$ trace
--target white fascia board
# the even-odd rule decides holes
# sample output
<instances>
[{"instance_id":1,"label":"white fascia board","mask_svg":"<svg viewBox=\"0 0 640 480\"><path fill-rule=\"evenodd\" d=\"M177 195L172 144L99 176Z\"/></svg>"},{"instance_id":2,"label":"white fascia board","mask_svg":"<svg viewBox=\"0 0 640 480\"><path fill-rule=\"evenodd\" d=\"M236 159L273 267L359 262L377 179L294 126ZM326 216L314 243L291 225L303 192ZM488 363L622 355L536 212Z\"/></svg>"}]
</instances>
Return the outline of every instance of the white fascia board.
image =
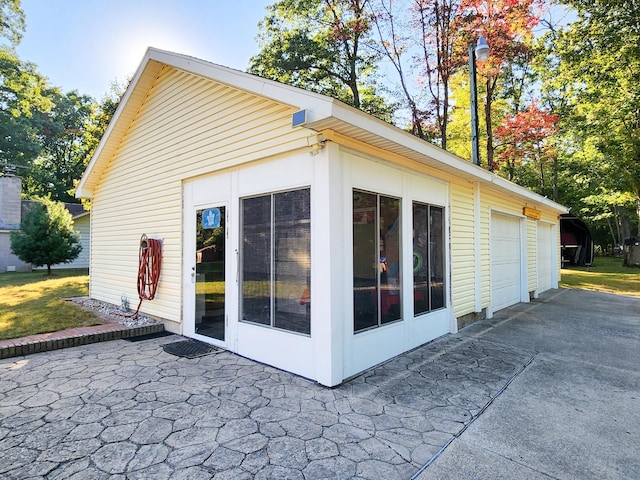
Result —
<instances>
[{"instance_id":1,"label":"white fascia board","mask_svg":"<svg viewBox=\"0 0 640 480\"><path fill-rule=\"evenodd\" d=\"M72 217L72 220L76 220L84 217L90 214L90 211L84 211Z\"/></svg>"},{"instance_id":2,"label":"white fascia board","mask_svg":"<svg viewBox=\"0 0 640 480\"><path fill-rule=\"evenodd\" d=\"M370 115L364 113L341 102L333 102L332 116L337 119L353 125L418 153L424 155L458 171L466 177L470 175L477 181L494 185L501 190L506 190L537 204L544 205L559 212L568 213L568 208L551 200L503 178L492 172L471 163L433 144L417 137L412 134ZM310 123L309 127L314 128Z\"/></svg>"},{"instance_id":3,"label":"white fascia board","mask_svg":"<svg viewBox=\"0 0 640 480\"><path fill-rule=\"evenodd\" d=\"M90 198L92 194L92 189L85 187L88 178L91 174L106 145L109 141L117 124L119 119L129 102L130 98L142 76L151 57L153 49L149 48L146 52L141 63L129 84L111 120L81 178L76 188L75 198Z\"/></svg>"},{"instance_id":4,"label":"white fascia board","mask_svg":"<svg viewBox=\"0 0 640 480\"><path fill-rule=\"evenodd\" d=\"M477 180L489 182L494 174L459 157L431 143L419 138L414 135L377 118L362 112L345 104L335 103L333 113L335 118L360 128L439 162L467 176L471 175Z\"/></svg>"},{"instance_id":5,"label":"white fascia board","mask_svg":"<svg viewBox=\"0 0 640 480\"><path fill-rule=\"evenodd\" d=\"M493 176L491 183L502 189L509 190L520 196L525 197L538 204L543 205L563 213L568 213L570 209L546 197L544 197L526 188L509 181L491 172L492 178Z\"/></svg>"}]
</instances>

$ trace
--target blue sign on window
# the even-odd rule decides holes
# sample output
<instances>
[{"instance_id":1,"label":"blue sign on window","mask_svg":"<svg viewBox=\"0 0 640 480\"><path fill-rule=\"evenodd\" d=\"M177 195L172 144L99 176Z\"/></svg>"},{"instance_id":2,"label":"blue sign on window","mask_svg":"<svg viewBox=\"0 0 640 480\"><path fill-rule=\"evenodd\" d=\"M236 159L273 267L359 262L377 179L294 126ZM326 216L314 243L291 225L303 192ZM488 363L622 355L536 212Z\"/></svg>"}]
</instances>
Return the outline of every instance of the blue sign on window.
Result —
<instances>
[{"instance_id":1,"label":"blue sign on window","mask_svg":"<svg viewBox=\"0 0 640 480\"><path fill-rule=\"evenodd\" d=\"M213 208L211 209L207 209L202 212L202 227L205 229L211 229L220 227L221 216L219 208Z\"/></svg>"}]
</instances>

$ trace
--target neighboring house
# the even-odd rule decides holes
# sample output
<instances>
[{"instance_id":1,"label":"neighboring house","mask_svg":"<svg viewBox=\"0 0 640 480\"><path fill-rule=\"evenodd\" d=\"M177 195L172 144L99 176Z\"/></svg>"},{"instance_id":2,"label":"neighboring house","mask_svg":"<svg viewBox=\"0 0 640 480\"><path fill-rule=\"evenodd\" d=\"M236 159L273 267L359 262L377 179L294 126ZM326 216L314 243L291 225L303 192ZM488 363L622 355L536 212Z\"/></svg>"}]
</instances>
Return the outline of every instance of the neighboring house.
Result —
<instances>
[{"instance_id":1,"label":"neighboring house","mask_svg":"<svg viewBox=\"0 0 640 480\"><path fill-rule=\"evenodd\" d=\"M22 219L34 202L29 200L21 200L21 178L6 174L0 177L0 272L13 271L31 271L32 265L22 261L11 252L10 237L10 232L19 230ZM90 230L90 212L85 210L81 204L65 203L65 207L72 215L75 230L79 233L82 247L80 254L77 259L72 262L54 265L51 269L74 268L89 268L89 262L90 242L89 238ZM37 268L47 268L43 266Z\"/></svg>"},{"instance_id":2,"label":"neighboring house","mask_svg":"<svg viewBox=\"0 0 640 480\"><path fill-rule=\"evenodd\" d=\"M65 204L65 206L72 214L74 229L79 235L82 248L77 258L73 261L68 263L58 264L51 268L77 268L88 269L90 262L90 220L91 216L90 211L87 211L82 208L78 210L77 206L83 207L82 205L74 204ZM73 210L69 207L74 206Z\"/></svg>"},{"instance_id":3,"label":"neighboring house","mask_svg":"<svg viewBox=\"0 0 640 480\"><path fill-rule=\"evenodd\" d=\"M0 177L0 272L15 271L31 271L31 264L26 263L21 260L11 252L10 233L20 229L22 214L21 189L21 178L10 174L5 174Z\"/></svg>"},{"instance_id":4,"label":"neighboring house","mask_svg":"<svg viewBox=\"0 0 640 480\"><path fill-rule=\"evenodd\" d=\"M331 386L377 364L517 302L526 302L545 290L557 288L560 268L560 236L558 216L568 209L337 100L179 54L149 48L77 188L77 196L92 199L90 297L119 305L124 294L135 305L141 235L163 238L162 263L156 299L142 303L141 311L163 319L166 328ZM203 248L215 244L216 256L202 256Z\"/></svg>"}]
</instances>

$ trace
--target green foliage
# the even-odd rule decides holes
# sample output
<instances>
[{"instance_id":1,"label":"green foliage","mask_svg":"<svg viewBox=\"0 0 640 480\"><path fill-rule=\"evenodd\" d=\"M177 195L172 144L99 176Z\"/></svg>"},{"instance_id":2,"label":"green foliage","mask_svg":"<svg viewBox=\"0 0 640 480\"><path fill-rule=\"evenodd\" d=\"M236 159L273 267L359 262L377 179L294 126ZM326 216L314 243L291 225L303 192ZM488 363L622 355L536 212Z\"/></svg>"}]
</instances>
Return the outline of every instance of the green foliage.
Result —
<instances>
[{"instance_id":1,"label":"green foliage","mask_svg":"<svg viewBox=\"0 0 640 480\"><path fill-rule=\"evenodd\" d=\"M40 203L35 203L33 208L23 217L20 232L11 232L11 250L20 259L37 267L47 265L48 274L51 274L51 265L70 262L77 258L81 250L79 235L74 231L71 214L65 208L61 202L55 202L49 199L41 199Z\"/></svg>"},{"instance_id":2,"label":"green foliage","mask_svg":"<svg viewBox=\"0 0 640 480\"><path fill-rule=\"evenodd\" d=\"M111 120L126 90L128 83L119 83L115 81L111 84L110 89L96 106L92 107L92 114L90 120L86 123L82 142L84 146L85 157L83 162L85 166L88 164Z\"/></svg>"},{"instance_id":3,"label":"green foliage","mask_svg":"<svg viewBox=\"0 0 640 480\"><path fill-rule=\"evenodd\" d=\"M32 162L41 151L42 146L39 141L37 123L34 119L35 114L49 111L52 105L50 99L43 95L46 84L46 79L37 73L35 65L20 60L14 50L7 46L0 46L0 167L11 165L18 167L18 173L22 173L20 168L27 172Z\"/></svg>"},{"instance_id":4,"label":"green foliage","mask_svg":"<svg viewBox=\"0 0 640 480\"><path fill-rule=\"evenodd\" d=\"M630 234L640 215L640 91L637 84L640 73L640 10L635 2L612 0L589 2L578 0L566 0L564 4L577 10L578 20L561 30L552 30L545 39L546 55L538 64L545 99L560 116L557 144L562 147L561 160L567 162L559 173L559 184L566 182L567 189L576 192L573 198L560 199L592 221L592 225L609 231L614 244ZM633 197L631 211L627 200L622 206L617 199L629 197Z\"/></svg>"},{"instance_id":5,"label":"green foliage","mask_svg":"<svg viewBox=\"0 0 640 480\"><path fill-rule=\"evenodd\" d=\"M17 45L21 41L23 33L25 29L25 18L24 13L21 8L21 0L0 0L0 38L7 38L12 44Z\"/></svg>"},{"instance_id":6,"label":"green foliage","mask_svg":"<svg viewBox=\"0 0 640 480\"><path fill-rule=\"evenodd\" d=\"M39 114L34 120L38 132L39 142L42 147L41 154L33 161L31 172L25 176L26 191L29 196L48 196L52 199L64 202L76 202L73 193L75 187L74 182L79 179L85 169L85 162L91 143L86 141L87 131L95 121L97 107L91 97L73 92L64 95L56 89L51 89L46 93L54 105L50 111Z\"/></svg>"},{"instance_id":7,"label":"green foliage","mask_svg":"<svg viewBox=\"0 0 640 480\"><path fill-rule=\"evenodd\" d=\"M369 0L279 0L267 8L269 14L259 23L260 33L258 37L261 48L259 53L250 60L249 72L288 84L331 96L386 120L390 120L392 110L377 92L374 76L378 54L367 46L371 41L371 16L367 9Z\"/></svg>"},{"instance_id":8,"label":"green foliage","mask_svg":"<svg viewBox=\"0 0 640 480\"><path fill-rule=\"evenodd\" d=\"M449 138L447 144L448 150L465 159L471 159L470 103L469 76L467 71L460 71L452 77L450 83L452 91L451 98L455 106L452 110L448 132ZM497 128L510 110L508 103L502 98L493 99L491 108L492 112L491 120L493 129ZM479 115L479 136L481 165L486 166L487 162L486 155L487 139L486 116ZM481 83L478 87L478 108L480 112L486 109L485 85Z\"/></svg>"}]
</instances>

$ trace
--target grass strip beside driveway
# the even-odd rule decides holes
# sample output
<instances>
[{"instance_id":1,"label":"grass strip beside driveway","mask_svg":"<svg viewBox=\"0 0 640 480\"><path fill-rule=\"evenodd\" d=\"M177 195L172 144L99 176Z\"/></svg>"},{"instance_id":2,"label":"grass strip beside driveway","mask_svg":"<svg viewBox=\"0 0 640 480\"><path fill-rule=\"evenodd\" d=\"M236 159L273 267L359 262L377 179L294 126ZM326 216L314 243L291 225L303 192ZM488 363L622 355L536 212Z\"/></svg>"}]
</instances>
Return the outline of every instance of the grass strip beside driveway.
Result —
<instances>
[{"instance_id":1,"label":"grass strip beside driveway","mask_svg":"<svg viewBox=\"0 0 640 480\"><path fill-rule=\"evenodd\" d=\"M622 266L622 259L610 257L596 257L592 266L586 267L574 267L562 269L561 274L562 276L560 284L561 287L582 289L638 297L640 297L640 268L626 267Z\"/></svg>"}]
</instances>

